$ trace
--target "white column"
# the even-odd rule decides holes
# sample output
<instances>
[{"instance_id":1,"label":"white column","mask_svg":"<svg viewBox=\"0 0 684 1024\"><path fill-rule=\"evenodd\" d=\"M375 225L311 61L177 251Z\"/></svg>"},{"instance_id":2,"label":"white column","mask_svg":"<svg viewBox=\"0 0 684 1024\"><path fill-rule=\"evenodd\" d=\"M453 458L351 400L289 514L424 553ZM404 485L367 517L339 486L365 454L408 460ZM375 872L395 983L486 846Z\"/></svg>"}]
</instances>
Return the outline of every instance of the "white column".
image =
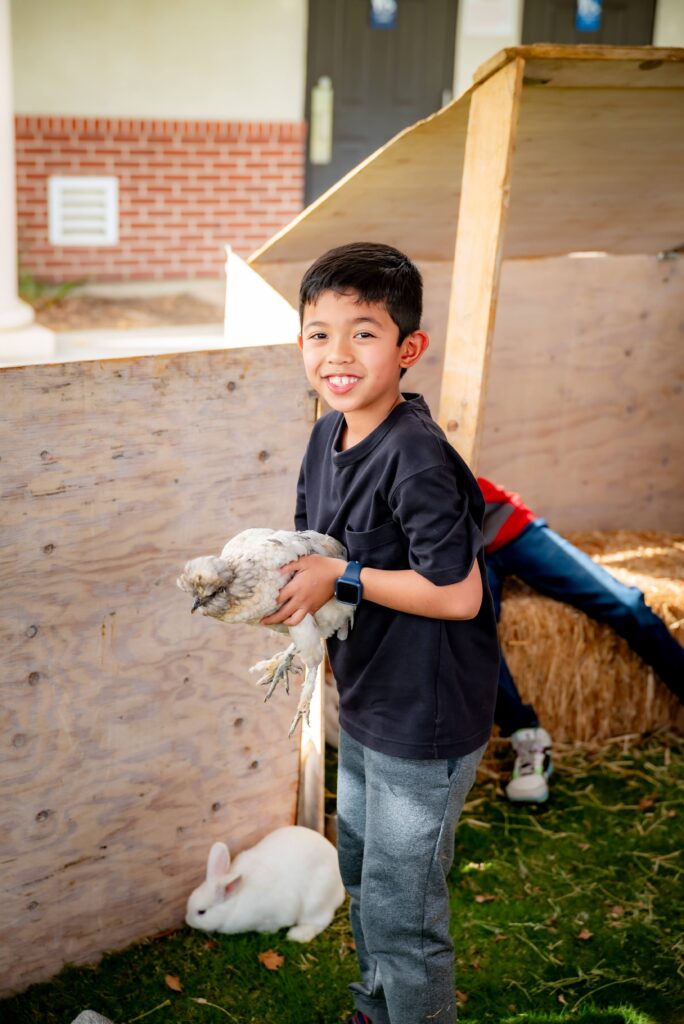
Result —
<instances>
[{"instance_id":1,"label":"white column","mask_svg":"<svg viewBox=\"0 0 684 1024\"><path fill-rule=\"evenodd\" d=\"M49 355L54 349L53 332L33 323L34 316L32 307L18 298L17 286L16 174L14 135L11 28L9 0L0 0L0 360L20 359L24 356Z\"/></svg>"}]
</instances>

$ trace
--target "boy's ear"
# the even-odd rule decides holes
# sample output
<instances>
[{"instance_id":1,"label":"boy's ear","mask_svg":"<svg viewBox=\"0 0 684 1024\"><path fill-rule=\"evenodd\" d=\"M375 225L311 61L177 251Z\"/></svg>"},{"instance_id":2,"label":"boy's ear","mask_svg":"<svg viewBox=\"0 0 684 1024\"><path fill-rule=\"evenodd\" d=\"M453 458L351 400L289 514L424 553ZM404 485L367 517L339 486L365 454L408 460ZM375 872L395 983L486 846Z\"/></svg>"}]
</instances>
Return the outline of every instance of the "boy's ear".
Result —
<instances>
[{"instance_id":1,"label":"boy's ear","mask_svg":"<svg viewBox=\"0 0 684 1024\"><path fill-rule=\"evenodd\" d=\"M303 351L303 342L302 335L298 333L297 340L297 344L301 352L302 349Z\"/></svg>"},{"instance_id":2,"label":"boy's ear","mask_svg":"<svg viewBox=\"0 0 684 1024\"><path fill-rule=\"evenodd\" d=\"M403 368L408 368L416 363L421 357L427 349L429 345L429 337L423 330L418 330L407 336L403 341L401 345L400 366Z\"/></svg>"}]
</instances>

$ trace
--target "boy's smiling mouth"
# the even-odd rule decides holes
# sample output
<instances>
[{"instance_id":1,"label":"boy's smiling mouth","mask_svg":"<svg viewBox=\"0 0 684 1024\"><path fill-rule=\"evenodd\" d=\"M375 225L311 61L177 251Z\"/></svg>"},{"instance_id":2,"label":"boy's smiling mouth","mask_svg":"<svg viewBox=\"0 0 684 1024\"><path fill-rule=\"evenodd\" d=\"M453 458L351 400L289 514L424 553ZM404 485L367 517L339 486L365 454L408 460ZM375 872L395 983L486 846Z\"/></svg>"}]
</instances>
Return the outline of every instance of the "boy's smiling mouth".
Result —
<instances>
[{"instance_id":1,"label":"boy's smiling mouth","mask_svg":"<svg viewBox=\"0 0 684 1024\"><path fill-rule=\"evenodd\" d=\"M342 394L346 393L352 389L360 379L358 376L346 374L332 374L324 378L329 389L336 394Z\"/></svg>"}]
</instances>

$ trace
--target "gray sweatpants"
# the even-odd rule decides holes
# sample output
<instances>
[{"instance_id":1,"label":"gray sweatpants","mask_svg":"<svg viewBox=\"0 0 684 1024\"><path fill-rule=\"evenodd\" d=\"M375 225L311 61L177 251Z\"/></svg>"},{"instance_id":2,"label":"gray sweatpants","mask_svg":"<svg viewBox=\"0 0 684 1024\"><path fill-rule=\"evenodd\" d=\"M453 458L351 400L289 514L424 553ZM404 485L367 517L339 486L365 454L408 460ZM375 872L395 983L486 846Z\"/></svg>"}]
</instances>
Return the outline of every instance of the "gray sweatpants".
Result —
<instances>
[{"instance_id":1,"label":"gray sweatpants","mask_svg":"<svg viewBox=\"0 0 684 1024\"><path fill-rule=\"evenodd\" d=\"M424 760L391 756L368 749L340 729L337 805L338 811L338 853L342 879L351 899L350 915L362 980L350 986L357 1007L376 1024L455 1024L456 1008L453 946L450 936L447 876L454 859L454 830L486 745L461 758Z\"/></svg>"}]
</instances>

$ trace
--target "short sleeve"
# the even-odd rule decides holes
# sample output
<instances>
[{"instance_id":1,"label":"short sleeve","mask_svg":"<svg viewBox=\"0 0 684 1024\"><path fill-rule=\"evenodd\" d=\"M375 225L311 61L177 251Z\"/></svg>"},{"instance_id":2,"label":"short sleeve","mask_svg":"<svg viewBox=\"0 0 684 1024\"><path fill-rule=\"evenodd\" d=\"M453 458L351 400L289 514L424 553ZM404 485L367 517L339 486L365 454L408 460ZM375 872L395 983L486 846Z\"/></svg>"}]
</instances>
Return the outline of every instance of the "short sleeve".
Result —
<instances>
[{"instance_id":1,"label":"short sleeve","mask_svg":"<svg viewBox=\"0 0 684 1024\"><path fill-rule=\"evenodd\" d=\"M409 566L435 584L441 586L460 582L466 578L483 544L483 535L474 518L466 482L459 481L455 467L445 464L424 470L401 482L391 494L389 502L393 517L409 540Z\"/></svg>"},{"instance_id":2,"label":"short sleeve","mask_svg":"<svg viewBox=\"0 0 684 1024\"><path fill-rule=\"evenodd\" d=\"M296 530L304 530L308 529L308 525L306 499L306 490L305 459L301 466L297 487L296 502L294 521Z\"/></svg>"}]
</instances>

